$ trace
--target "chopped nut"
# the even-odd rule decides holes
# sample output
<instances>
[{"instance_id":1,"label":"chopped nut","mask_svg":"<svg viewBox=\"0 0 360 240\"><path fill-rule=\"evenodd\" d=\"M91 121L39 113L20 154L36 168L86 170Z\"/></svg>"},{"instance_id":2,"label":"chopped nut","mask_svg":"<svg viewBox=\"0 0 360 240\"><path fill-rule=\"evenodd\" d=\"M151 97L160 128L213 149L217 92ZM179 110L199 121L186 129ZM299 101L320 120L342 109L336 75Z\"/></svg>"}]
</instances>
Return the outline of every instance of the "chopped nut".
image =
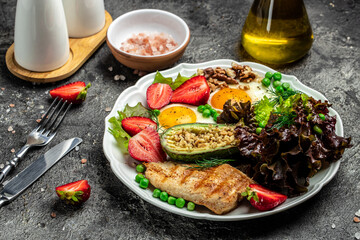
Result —
<instances>
[{"instance_id":1,"label":"chopped nut","mask_svg":"<svg viewBox=\"0 0 360 240\"><path fill-rule=\"evenodd\" d=\"M356 217L354 217L353 220L355 223L359 223L360 222L360 218Z\"/></svg>"},{"instance_id":2,"label":"chopped nut","mask_svg":"<svg viewBox=\"0 0 360 240\"><path fill-rule=\"evenodd\" d=\"M81 163L84 164L87 162L87 159L83 159L85 158L81 159Z\"/></svg>"},{"instance_id":3,"label":"chopped nut","mask_svg":"<svg viewBox=\"0 0 360 240\"><path fill-rule=\"evenodd\" d=\"M14 106L15 108L15 104L9 104L9 107L13 108Z\"/></svg>"},{"instance_id":4,"label":"chopped nut","mask_svg":"<svg viewBox=\"0 0 360 240\"><path fill-rule=\"evenodd\" d=\"M239 85L238 89L246 91L246 90L250 90L250 86L248 85Z\"/></svg>"},{"instance_id":5,"label":"chopped nut","mask_svg":"<svg viewBox=\"0 0 360 240\"><path fill-rule=\"evenodd\" d=\"M220 73L216 73L211 77L216 79L222 81L224 81L228 84L236 84L239 82L233 78L227 76L227 75Z\"/></svg>"},{"instance_id":6,"label":"chopped nut","mask_svg":"<svg viewBox=\"0 0 360 240\"><path fill-rule=\"evenodd\" d=\"M227 76L231 77L232 78L236 78L236 72L231 68L227 68L226 71Z\"/></svg>"},{"instance_id":7,"label":"chopped nut","mask_svg":"<svg viewBox=\"0 0 360 240\"><path fill-rule=\"evenodd\" d=\"M53 212L49 215L53 218L57 217L56 216L56 213L54 212Z\"/></svg>"},{"instance_id":8,"label":"chopped nut","mask_svg":"<svg viewBox=\"0 0 360 240\"><path fill-rule=\"evenodd\" d=\"M205 78L207 79L213 75L214 73L214 69L210 67L207 68L203 70Z\"/></svg>"},{"instance_id":9,"label":"chopped nut","mask_svg":"<svg viewBox=\"0 0 360 240\"><path fill-rule=\"evenodd\" d=\"M204 70L202 69L197 69L197 75L200 76L204 76Z\"/></svg>"},{"instance_id":10,"label":"chopped nut","mask_svg":"<svg viewBox=\"0 0 360 240\"><path fill-rule=\"evenodd\" d=\"M214 73L225 74L226 74L226 71L220 67L216 67L214 71L216 72Z\"/></svg>"}]
</instances>

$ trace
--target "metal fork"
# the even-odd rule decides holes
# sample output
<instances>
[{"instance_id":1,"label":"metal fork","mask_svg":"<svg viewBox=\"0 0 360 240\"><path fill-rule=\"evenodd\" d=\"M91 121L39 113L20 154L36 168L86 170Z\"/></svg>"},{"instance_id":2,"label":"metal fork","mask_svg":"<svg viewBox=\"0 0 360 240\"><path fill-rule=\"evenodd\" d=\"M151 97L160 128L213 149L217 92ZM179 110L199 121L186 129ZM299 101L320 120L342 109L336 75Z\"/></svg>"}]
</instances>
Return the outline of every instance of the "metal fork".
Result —
<instances>
[{"instance_id":1,"label":"metal fork","mask_svg":"<svg viewBox=\"0 0 360 240\"><path fill-rule=\"evenodd\" d=\"M15 154L13 158L0 172L0 184L2 183L11 170L17 166L20 159L22 159L29 149L35 146L45 146L53 139L57 132L57 129L63 120L67 112L73 104L58 98L55 98L49 108L43 116L41 120L35 128L31 131L27 137L26 144L17 152ZM61 112L63 114L60 116Z\"/></svg>"}]
</instances>

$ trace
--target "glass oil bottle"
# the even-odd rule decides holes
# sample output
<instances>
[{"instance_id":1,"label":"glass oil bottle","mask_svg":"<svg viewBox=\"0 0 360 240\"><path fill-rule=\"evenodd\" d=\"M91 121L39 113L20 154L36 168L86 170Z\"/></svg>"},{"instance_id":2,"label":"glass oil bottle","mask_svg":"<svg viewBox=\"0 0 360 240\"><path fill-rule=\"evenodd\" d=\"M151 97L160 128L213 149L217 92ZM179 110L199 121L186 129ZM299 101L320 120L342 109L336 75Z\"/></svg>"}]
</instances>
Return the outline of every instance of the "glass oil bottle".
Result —
<instances>
[{"instance_id":1,"label":"glass oil bottle","mask_svg":"<svg viewBox=\"0 0 360 240\"><path fill-rule=\"evenodd\" d=\"M313 34L306 10L304 5L303 0L254 0L253 4L250 10L242 31L242 44L245 50L253 57L263 62L273 64L283 64L292 62L298 60L306 54L312 46L313 38Z\"/></svg>"}]
</instances>

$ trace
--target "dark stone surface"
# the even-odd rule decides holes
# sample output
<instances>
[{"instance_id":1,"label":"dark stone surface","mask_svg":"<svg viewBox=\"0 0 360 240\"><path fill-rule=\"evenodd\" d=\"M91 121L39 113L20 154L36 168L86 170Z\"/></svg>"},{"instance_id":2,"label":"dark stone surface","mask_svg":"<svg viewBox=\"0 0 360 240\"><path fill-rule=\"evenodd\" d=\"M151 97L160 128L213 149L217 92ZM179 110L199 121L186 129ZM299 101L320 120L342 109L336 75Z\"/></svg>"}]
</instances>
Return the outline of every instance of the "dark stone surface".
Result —
<instances>
[{"instance_id":1,"label":"dark stone surface","mask_svg":"<svg viewBox=\"0 0 360 240\"><path fill-rule=\"evenodd\" d=\"M12 157L11 149L19 149L24 142L26 134L31 130L43 109L49 105L48 91L56 86L82 79L93 84L85 104L71 110L51 146L64 139L76 136L84 139L79 151L74 151L62 160L12 203L0 209L0 239L221 239L354 239L355 233L360 232L360 225L353 222L354 213L360 208L360 159L359 155L360 77L360 0L327 0L305 1L315 38L312 49L302 60L286 66L274 66L281 72L295 75L305 84L323 93L342 117L346 136L352 136L354 147L345 152L340 169L333 180L311 199L300 205L282 213L256 220L233 222L212 222L189 219L166 212L145 202L123 185L112 172L102 150L102 139L104 131L104 118L108 114L105 109L112 106L120 93L139 79L131 70L121 65L113 57L105 44L71 77L55 84L35 85L14 77L7 69L5 63L5 52L12 43L15 15L15 1L0 0L0 87L5 89L0 91L0 141L2 145L0 165ZM240 33L252 1L148 1L132 0L126 1L106 0L106 8L114 18L131 10L142 8L157 8L170 11L185 19L191 29L192 37L186 52L179 62L196 63L221 58L255 61L239 48ZM81 207L71 208L60 203L54 191L55 186L83 178L88 179L92 187L92 195L89 201ZM18 167L17 172L23 169L41 153L45 152L49 147L31 151ZM126 75L126 81L114 81L115 74ZM17 132L13 133L7 131L10 125ZM79 163L82 158L89 159L86 164ZM56 219L50 216L51 212L56 212ZM107 70L109 66L115 69L111 72ZM13 108L8 107L10 103L16 104Z\"/></svg>"}]
</instances>

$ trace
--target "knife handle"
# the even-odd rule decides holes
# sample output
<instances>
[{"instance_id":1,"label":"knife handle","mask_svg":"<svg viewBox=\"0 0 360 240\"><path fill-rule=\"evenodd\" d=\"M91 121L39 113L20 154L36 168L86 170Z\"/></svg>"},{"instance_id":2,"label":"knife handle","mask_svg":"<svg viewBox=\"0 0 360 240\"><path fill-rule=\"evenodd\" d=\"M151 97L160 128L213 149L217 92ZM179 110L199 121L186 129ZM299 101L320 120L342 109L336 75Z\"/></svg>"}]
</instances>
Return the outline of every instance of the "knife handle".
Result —
<instances>
[{"instance_id":1,"label":"knife handle","mask_svg":"<svg viewBox=\"0 0 360 240\"><path fill-rule=\"evenodd\" d=\"M17 166L19 161L26 153L29 149L31 147L27 144L21 148L15 155L11 161L0 171L0 184L2 184L2 183L11 170Z\"/></svg>"}]
</instances>

